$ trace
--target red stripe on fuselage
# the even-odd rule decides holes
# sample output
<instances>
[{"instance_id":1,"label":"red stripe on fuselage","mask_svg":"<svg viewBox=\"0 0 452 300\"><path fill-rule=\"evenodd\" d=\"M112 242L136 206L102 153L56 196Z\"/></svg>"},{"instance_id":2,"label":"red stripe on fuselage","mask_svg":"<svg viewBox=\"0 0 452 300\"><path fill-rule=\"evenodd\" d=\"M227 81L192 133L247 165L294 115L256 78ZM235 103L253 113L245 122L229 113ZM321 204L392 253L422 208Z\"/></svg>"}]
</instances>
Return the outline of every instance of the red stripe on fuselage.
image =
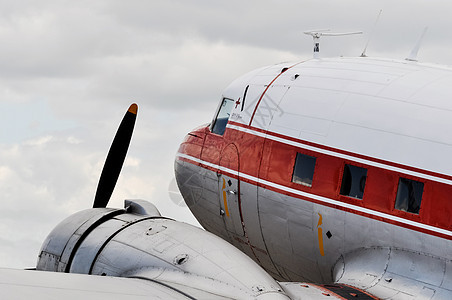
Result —
<instances>
[{"instance_id":1,"label":"red stripe on fuselage","mask_svg":"<svg viewBox=\"0 0 452 300\"><path fill-rule=\"evenodd\" d=\"M335 148L320 144L318 144L277 133L268 131L260 128L247 125L240 123L229 121L228 125L229 124L258 132L264 133L269 136L275 137L302 144L341 154L354 157L360 159L368 160L377 163L414 172L421 173L430 176L441 178L452 181L452 176L414 167L401 164L394 162L381 159L356 153L351 152L344 150Z\"/></svg>"},{"instance_id":2,"label":"red stripe on fuselage","mask_svg":"<svg viewBox=\"0 0 452 300\"><path fill-rule=\"evenodd\" d=\"M212 138L217 138L226 144L234 142L238 148L240 156L240 180L267 189L286 195L344 211L448 239L452 239L450 232L450 217L451 213L447 199L452 193L452 185L416 177L402 173L374 166L347 160L339 157L301 148L279 141L271 140L267 136L275 136L304 145L313 146L317 148L398 168L445 179L452 177L374 158L269 132L230 121L230 124L250 129L263 134L259 135L244 131L227 128L226 132L224 137L212 135ZM398 180L400 176L424 182L424 191L419 215L405 212L394 209ZM363 199L361 200L339 195L343 169L346 163L363 167L368 169L368 175ZM291 182L294 163L297 152L315 156L317 160L312 187L307 187ZM177 158L216 172L223 173L236 178L237 176L218 165L219 153L203 151L203 156L197 162L188 158ZM344 205L339 205L316 199L315 195L323 197ZM182 153L191 156L195 155L189 151L192 147L184 147ZM427 229L415 224L424 224ZM429 230L433 227L440 230Z\"/></svg>"},{"instance_id":3,"label":"red stripe on fuselage","mask_svg":"<svg viewBox=\"0 0 452 300\"><path fill-rule=\"evenodd\" d=\"M240 179L241 181L269 190L285 195L320 205L347 212L357 215L398 226L419 232L432 235L446 239L452 240L452 236L433 230L426 229L419 226L410 224L402 221L398 221L384 216L379 216L374 213L367 213L354 209L318 200L312 197L303 196L295 193L266 184L261 181L249 179L241 174ZM178 157L177 159L202 167L213 172L216 172L227 175L232 178L239 179L233 172L224 171L210 165L205 164L183 157ZM388 214L389 217L393 216Z\"/></svg>"}]
</instances>

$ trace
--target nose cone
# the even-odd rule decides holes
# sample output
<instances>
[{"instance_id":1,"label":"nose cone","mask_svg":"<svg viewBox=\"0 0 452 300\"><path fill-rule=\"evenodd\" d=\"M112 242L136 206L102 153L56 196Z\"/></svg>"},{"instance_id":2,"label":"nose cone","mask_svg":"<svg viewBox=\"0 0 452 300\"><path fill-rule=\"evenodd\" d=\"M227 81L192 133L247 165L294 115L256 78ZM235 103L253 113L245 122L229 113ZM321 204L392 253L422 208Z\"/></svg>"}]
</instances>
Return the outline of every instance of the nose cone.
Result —
<instances>
[{"instance_id":1,"label":"nose cone","mask_svg":"<svg viewBox=\"0 0 452 300\"><path fill-rule=\"evenodd\" d=\"M181 144L175 160L175 177L180 192L190 210L201 225L208 231L228 240L228 236L224 224L222 217L218 191L218 166L213 162L212 155L219 159L219 148L209 129L209 125L203 125L188 133Z\"/></svg>"},{"instance_id":2,"label":"nose cone","mask_svg":"<svg viewBox=\"0 0 452 300\"><path fill-rule=\"evenodd\" d=\"M205 124L194 129L186 135L178 150L175 160L175 176L180 191L188 207L190 208L202 197L202 174L200 166L201 164L201 154L207 130L209 130L209 125Z\"/></svg>"},{"instance_id":3,"label":"nose cone","mask_svg":"<svg viewBox=\"0 0 452 300\"><path fill-rule=\"evenodd\" d=\"M209 124L204 124L194 129L187 134L182 142L179 147L177 159L181 155L189 156L195 158L200 159L202 149L207 131L209 130Z\"/></svg>"}]
</instances>

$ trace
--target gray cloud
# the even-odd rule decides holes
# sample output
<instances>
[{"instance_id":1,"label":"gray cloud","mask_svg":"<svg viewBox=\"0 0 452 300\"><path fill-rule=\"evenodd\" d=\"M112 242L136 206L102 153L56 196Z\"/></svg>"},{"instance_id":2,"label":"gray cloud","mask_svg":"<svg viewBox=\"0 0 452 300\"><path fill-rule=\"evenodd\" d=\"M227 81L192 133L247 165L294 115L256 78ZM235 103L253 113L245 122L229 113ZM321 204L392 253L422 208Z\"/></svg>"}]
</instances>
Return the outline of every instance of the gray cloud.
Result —
<instances>
[{"instance_id":1,"label":"gray cloud","mask_svg":"<svg viewBox=\"0 0 452 300\"><path fill-rule=\"evenodd\" d=\"M193 127L210 121L223 89L236 77L257 67L280 62L307 59L311 57L312 40L301 32L311 29L329 28L335 31L371 30L379 9L383 12L367 52L371 56L384 56L400 59L406 57L424 27L430 27L419 55L421 61L451 64L449 30L451 23L449 13L452 5L443 1L333 1L329 0L307 1L177 1L173 0L143 1L29 1L0 1L0 108L4 117L0 119L0 192L3 198L0 213L0 266L29 267L34 265L41 242L56 223L73 212L90 206L105 156L124 112L132 101L140 103L139 115L129 155L110 205L122 207L123 198L143 198L155 202L164 215L189 222L195 222L186 209L171 202L167 188L173 177L173 159L182 138ZM365 34L361 36L322 39L322 56L360 55L367 39Z\"/></svg>"}]
</instances>

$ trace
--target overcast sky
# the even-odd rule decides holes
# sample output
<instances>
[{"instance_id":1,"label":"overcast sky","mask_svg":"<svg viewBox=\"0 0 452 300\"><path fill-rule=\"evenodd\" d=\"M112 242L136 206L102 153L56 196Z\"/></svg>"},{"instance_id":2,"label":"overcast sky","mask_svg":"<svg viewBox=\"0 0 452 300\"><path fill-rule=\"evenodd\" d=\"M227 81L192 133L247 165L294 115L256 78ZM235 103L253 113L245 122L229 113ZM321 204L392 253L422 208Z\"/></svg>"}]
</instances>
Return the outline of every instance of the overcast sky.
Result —
<instances>
[{"instance_id":1,"label":"overcast sky","mask_svg":"<svg viewBox=\"0 0 452 300\"><path fill-rule=\"evenodd\" d=\"M239 75L259 67L285 61L311 59L312 39L301 32L312 29L331 29L339 32L360 30L366 32L361 36L323 38L321 47L323 56L358 56L362 51L380 9L384 9L367 50L367 55L403 59L408 55L425 26L430 27L418 56L421 62L452 64L451 29L452 1L384 1L380 0L304 1L300 0L248 1L102 0L92 1L0 0L0 196L0 267L34 267L42 241L57 223L74 212L91 207L100 172L115 132L128 106L135 101L139 106L138 118L128 157L109 207L122 207L124 198L142 198L155 203L163 215L183 221L195 223L187 208L174 204L168 192L173 176L173 160L180 141L190 129L210 121L224 88Z\"/></svg>"}]
</instances>

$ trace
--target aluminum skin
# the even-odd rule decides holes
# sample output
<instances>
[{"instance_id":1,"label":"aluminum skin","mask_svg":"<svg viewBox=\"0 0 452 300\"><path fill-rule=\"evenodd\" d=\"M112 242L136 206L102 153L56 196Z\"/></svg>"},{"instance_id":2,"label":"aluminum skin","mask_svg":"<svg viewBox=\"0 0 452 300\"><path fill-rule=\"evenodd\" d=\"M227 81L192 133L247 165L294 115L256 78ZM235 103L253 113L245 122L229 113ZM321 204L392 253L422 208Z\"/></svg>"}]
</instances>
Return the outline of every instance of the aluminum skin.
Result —
<instances>
[{"instance_id":1,"label":"aluminum skin","mask_svg":"<svg viewBox=\"0 0 452 300\"><path fill-rule=\"evenodd\" d=\"M216 112L211 123L193 130L182 143L175 161L176 179L188 206L205 229L229 241L263 267L278 280L323 283L343 283L360 288L378 297L396 299L448 299L452 297L451 272L452 207L449 200L452 189L452 139L443 130L452 126L452 109L450 99L452 92L452 70L446 67L405 61L365 58L332 58L274 65L251 72L234 81L224 92L217 111L221 110L222 99L231 99L234 103L223 135L211 131L216 121ZM397 208L396 201L400 179L422 183L422 200L416 213ZM340 194L346 164L366 169L367 174L362 199ZM317 157L312 184L308 187L291 181L297 153Z\"/></svg>"}]
</instances>

